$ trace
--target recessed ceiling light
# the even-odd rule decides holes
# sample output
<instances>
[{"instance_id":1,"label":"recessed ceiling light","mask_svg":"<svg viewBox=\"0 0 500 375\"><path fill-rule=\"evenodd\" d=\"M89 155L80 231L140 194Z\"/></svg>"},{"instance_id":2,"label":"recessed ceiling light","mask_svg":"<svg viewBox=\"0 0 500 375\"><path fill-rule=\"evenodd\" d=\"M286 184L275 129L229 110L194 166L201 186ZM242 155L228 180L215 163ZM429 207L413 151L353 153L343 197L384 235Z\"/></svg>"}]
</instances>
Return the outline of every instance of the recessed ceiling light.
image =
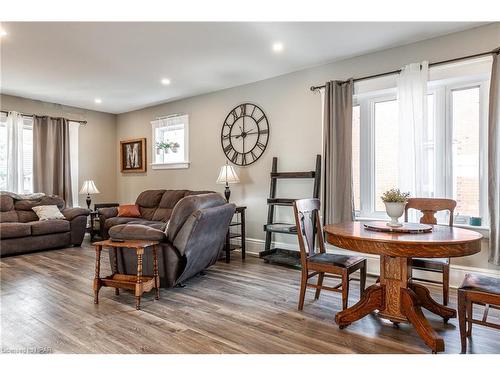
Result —
<instances>
[{"instance_id":1,"label":"recessed ceiling light","mask_svg":"<svg viewBox=\"0 0 500 375\"><path fill-rule=\"evenodd\" d=\"M272 46L272 50L277 53L282 52L284 48L284 47L283 43L279 42L274 42Z\"/></svg>"},{"instance_id":2,"label":"recessed ceiling light","mask_svg":"<svg viewBox=\"0 0 500 375\"><path fill-rule=\"evenodd\" d=\"M95 98L94 101L96 104L101 104L102 102L103 101L99 98Z\"/></svg>"},{"instance_id":3,"label":"recessed ceiling light","mask_svg":"<svg viewBox=\"0 0 500 375\"><path fill-rule=\"evenodd\" d=\"M0 37L3 37L8 35L8 34L5 30L1 29L0 30Z\"/></svg>"},{"instance_id":4,"label":"recessed ceiling light","mask_svg":"<svg viewBox=\"0 0 500 375\"><path fill-rule=\"evenodd\" d=\"M162 84L165 85L170 85L171 82L170 79L166 78L163 78L161 81Z\"/></svg>"}]
</instances>

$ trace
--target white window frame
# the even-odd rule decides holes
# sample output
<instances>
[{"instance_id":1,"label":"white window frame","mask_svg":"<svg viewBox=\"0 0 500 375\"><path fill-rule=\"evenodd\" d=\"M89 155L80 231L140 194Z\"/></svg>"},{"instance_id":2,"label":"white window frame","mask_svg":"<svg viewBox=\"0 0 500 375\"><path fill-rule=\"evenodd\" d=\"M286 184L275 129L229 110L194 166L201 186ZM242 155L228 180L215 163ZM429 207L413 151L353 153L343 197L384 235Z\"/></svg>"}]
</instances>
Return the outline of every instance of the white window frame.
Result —
<instances>
[{"instance_id":1,"label":"white window frame","mask_svg":"<svg viewBox=\"0 0 500 375\"><path fill-rule=\"evenodd\" d=\"M189 115L185 114L175 114L159 118L156 120L151 122L152 130L152 161L151 165L152 169L184 169L189 168L190 164L189 157ZM162 121L171 119L171 120L183 117L185 118L183 122L184 126L184 160L179 162L175 162L159 163L155 162L156 148L156 144L157 142L155 134L155 130L157 126L159 121Z\"/></svg>"},{"instance_id":2,"label":"white window frame","mask_svg":"<svg viewBox=\"0 0 500 375\"><path fill-rule=\"evenodd\" d=\"M489 81L485 79L481 80L463 78L465 79L453 79L452 83L438 83L430 82L427 94L434 94L434 108L435 132L434 137L435 159L434 193L436 197L452 197L453 193L452 148L452 92L456 90L480 87L480 114L479 125L480 131L479 179L480 191L479 214L482 218L482 226L486 227L489 223L489 216L487 204L487 125ZM387 219L386 213L382 211L375 211L375 158L375 103L397 99L396 88L392 88L354 95L353 100L353 107L359 105L360 111L360 209L355 211L355 219Z\"/></svg>"},{"instance_id":3,"label":"white window frame","mask_svg":"<svg viewBox=\"0 0 500 375\"><path fill-rule=\"evenodd\" d=\"M23 116L23 131L26 130L31 130L32 133L33 131L33 121L31 118ZM27 191L23 189L22 195L23 194L29 194L34 192L33 185L33 160L31 160L31 186L30 190ZM7 115L5 112L1 112L0 117L0 122L4 123L7 119ZM23 188L24 186L24 178L23 180Z\"/></svg>"},{"instance_id":4,"label":"white window frame","mask_svg":"<svg viewBox=\"0 0 500 375\"><path fill-rule=\"evenodd\" d=\"M396 100L396 89L388 89L364 94L355 95L353 101L353 106L360 105L360 210L355 211L355 217L363 217L381 219L386 218L385 212L375 210L376 203L375 190L375 122L374 116L375 114L375 103Z\"/></svg>"}]
</instances>

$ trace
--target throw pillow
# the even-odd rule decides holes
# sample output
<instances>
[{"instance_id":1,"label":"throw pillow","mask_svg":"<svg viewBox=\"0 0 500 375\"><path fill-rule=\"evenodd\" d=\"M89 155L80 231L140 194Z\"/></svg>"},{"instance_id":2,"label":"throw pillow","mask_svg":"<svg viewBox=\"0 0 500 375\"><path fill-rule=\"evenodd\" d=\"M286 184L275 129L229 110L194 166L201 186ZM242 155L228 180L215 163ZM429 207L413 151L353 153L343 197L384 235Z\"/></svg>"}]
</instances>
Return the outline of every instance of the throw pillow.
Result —
<instances>
[{"instance_id":1,"label":"throw pillow","mask_svg":"<svg viewBox=\"0 0 500 375\"><path fill-rule=\"evenodd\" d=\"M133 204L131 205L120 205L118 208L118 217L135 217L140 218L141 216L138 205Z\"/></svg>"},{"instance_id":2,"label":"throw pillow","mask_svg":"<svg viewBox=\"0 0 500 375\"><path fill-rule=\"evenodd\" d=\"M50 220L61 219L65 219L65 217L61 212L57 206L58 205L43 205L39 206L36 206L31 209L36 213L37 217L38 216L40 221Z\"/></svg>"}]
</instances>

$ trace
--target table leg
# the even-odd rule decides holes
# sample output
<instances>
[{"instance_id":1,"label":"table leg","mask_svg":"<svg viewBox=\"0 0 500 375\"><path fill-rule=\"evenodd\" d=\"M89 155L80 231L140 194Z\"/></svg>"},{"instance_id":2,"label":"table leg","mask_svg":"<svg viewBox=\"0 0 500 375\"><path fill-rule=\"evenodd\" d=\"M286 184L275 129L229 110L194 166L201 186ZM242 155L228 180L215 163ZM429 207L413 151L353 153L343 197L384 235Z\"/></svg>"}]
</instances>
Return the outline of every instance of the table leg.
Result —
<instances>
[{"instance_id":1,"label":"table leg","mask_svg":"<svg viewBox=\"0 0 500 375\"><path fill-rule=\"evenodd\" d=\"M422 313L417 295L410 289L401 289L401 301L402 303L401 308L403 312L415 329L426 345L430 347L433 353L444 351L444 341L434 330L428 321Z\"/></svg>"},{"instance_id":2,"label":"table leg","mask_svg":"<svg viewBox=\"0 0 500 375\"><path fill-rule=\"evenodd\" d=\"M448 319L457 317L456 310L450 308L440 304L432 298L428 289L422 285L413 283L409 283L409 287L415 294L418 298L419 305L433 313L442 317L445 319L445 323Z\"/></svg>"},{"instance_id":3,"label":"table leg","mask_svg":"<svg viewBox=\"0 0 500 375\"><path fill-rule=\"evenodd\" d=\"M114 247L113 248L113 256L112 271L113 275L117 273L118 273L118 259L117 261L118 255L118 248ZM115 288L115 295L119 295L119 288Z\"/></svg>"},{"instance_id":4,"label":"table leg","mask_svg":"<svg viewBox=\"0 0 500 375\"><path fill-rule=\"evenodd\" d=\"M379 310L378 314L383 318L391 320L393 323L408 322L413 325L418 334L434 353L444 351L444 341L434 330L423 314L421 308L422 307L445 318L451 318L456 316L456 311L441 305L432 299L428 290L424 286L408 282L411 271L409 258L384 256L380 256L380 285L373 285L368 288L358 303L351 307L338 313L334 319L341 329L360 319L375 310Z\"/></svg>"},{"instance_id":5,"label":"table leg","mask_svg":"<svg viewBox=\"0 0 500 375\"><path fill-rule=\"evenodd\" d=\"M158 268L157 247L157 245L153 245L153 275L154 279L155 295L155 299L159 301L159 288L160 284Z\"/></svg>"},{"instance_id":6,"label":"table leg","mask_svg":"<svg viewBox=\"0 0 500 375\"><path fill-rule=\"evenodd\" d=\"M366 289L360 301L351 307L344 310L336 314L335 319L340 328L343 328L367 315L375 310L383 309L384 304L385 286L373 285Z\"/></svg>"},{"instance_id":7,"label":"table leg","mask_svg":"<svg viewBox=\"0 0 500 375\"><path fill-rule=\"evenodd\" d=\"M226 236L225 249L225 261L226 263L230 263L230 242L229 229L228 232Z\"/></svg>"},{"instance_id":8,"label":"table leg","mask_svg":"<svg viewBox=\"0 0 500 375\"><path fill-rule=\"evenodd\" d=\"M143 260L144 248L138 248L136 249L137 259L137 277L135 289L136 309L140 311L140 304L141 296L143 292L142 278L143 266Z\"/></svg>"},{"instance_id":9,"label":"table leg","mask_svg":"<svg viewBox=\"0 0 500 375\"><path fill-rule=\"evenodd\" d=\"M242 210L241 213L241 246L242 260L245 260L246 254L246 243L245 216L245 210Z\"/></svg>"},{"instance_id":10,"label":"table leg","mask_svg":"<svg viewBox=\"0 0 500 375\"><path fill-rule=\"evenodd\" d=\"M94 304L98 304L98 297L100 286L100 259L102 247L101 245L96 245L95 248L96 255L95 264L95 274L93 286L94 296Z\"/></svg>"}]
</instances>

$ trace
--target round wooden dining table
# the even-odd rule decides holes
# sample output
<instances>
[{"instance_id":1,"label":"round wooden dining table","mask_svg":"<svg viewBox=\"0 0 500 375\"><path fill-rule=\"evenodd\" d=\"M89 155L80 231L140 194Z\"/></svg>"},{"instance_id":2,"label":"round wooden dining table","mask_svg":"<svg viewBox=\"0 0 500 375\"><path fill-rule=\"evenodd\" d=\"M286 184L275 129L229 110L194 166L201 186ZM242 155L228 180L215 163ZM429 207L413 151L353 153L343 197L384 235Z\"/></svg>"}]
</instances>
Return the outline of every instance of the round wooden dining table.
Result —
<instances>
[{"instance_id":1,"label":"round wooden dining table","mask_svg":"<svg viewBox=\"0 0 500 375\"><path fill-rule=\"evenodd\" d=\"M431 349L433 353L444 351L444 341L434 330L422 312L421 307L447 319L456 317L456 311L440 304L431 298L429 290L422 285L411 282L411 271L410 262L412 257L431 258L439 258L460 257L474 254L479 252L482 235L477 232L460 228L433 224L431 233L401 233L372 231L365 228L363 222L345 222L340 224L326 225L324 229L327 242L340 248L364 253L380 255L380 281L366 289L359 302L349 308L337 313L335 320L339 327L343 328L372 312L377 310L380 317L388 319L395 323L408 322L413 325L418 334Z\"/></svg>"}]
</instances>

